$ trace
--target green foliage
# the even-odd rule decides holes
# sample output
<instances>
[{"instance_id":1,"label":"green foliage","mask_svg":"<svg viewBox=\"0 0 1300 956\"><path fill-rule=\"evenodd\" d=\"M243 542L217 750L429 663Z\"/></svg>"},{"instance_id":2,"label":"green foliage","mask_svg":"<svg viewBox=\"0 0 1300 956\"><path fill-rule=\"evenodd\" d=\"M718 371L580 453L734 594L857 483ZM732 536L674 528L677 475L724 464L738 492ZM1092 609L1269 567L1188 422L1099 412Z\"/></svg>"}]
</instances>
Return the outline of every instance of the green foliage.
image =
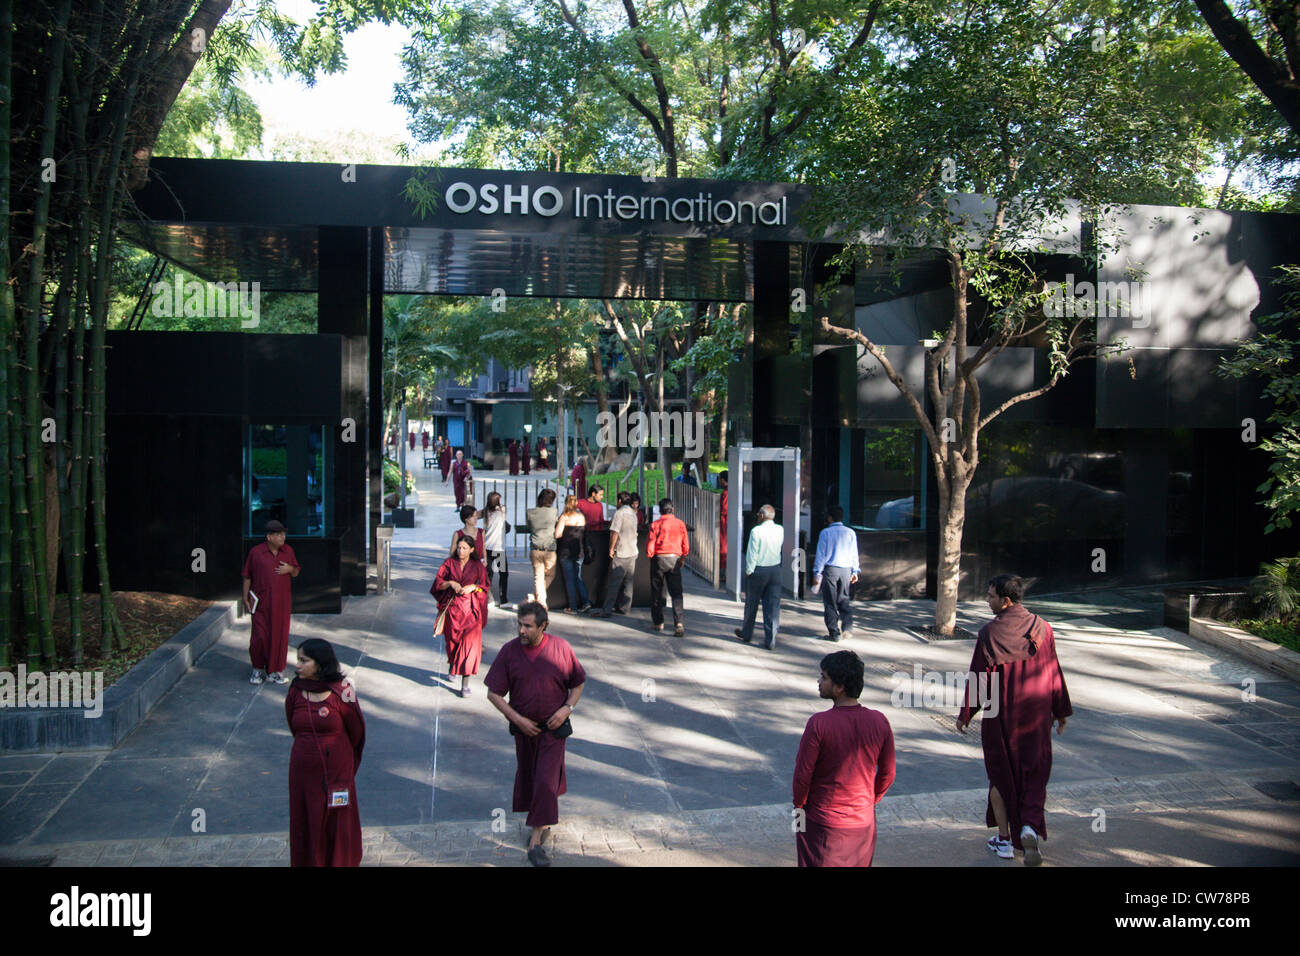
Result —
<instances>
[{"instance_id":1,"label":"green foliage","mask_svg":"<svg viewBox=\"0 0 1300 956\"><path fill-rule=\"evenodd\" d=\"M401 474L398 464L390 459L385 458L383 464L383 485L385 494L398 491ZM412 474L408 469L406 477L406 489L408 493L415 489L415 480Z\"/></svg>"},{"instance_id":2,"label":"green foliage","mask_svg":"<svg viewBox=\"0 0 1300 956\"><path fill-rule=\"evenodd\" d=\"M255 448L251 448L251 471L255 475L282 476L286 475L287 459L287 451L283 448Z\"/></svg>"},{"instance_id":3,"label":"green foliage","mask_svg":"<svg viewBox=\"0 0 1300 956\"><path fill-rule=\"evenodd\" d=\"M1300 634L1291 626L1282 623L1276 619L1246 618L1238 618L1231 622L1233 626L1300 653Z\"/></svg>"},{"instance_id":4,"label":"green foliage","mask_svg":"<svg viewBox=\"0 0 1300 956\"><path fill-rule=\"evenodd\" d=\"M1258 576L1251 581L1251 593L1258 607L1268 616L1277 618L1284 626L1292 627L1300 614L1300 556L1279 559L1260 565Z\"/></svg>"},{"instance_id":5,"label":"green foliage","mask_svg":"<svg viewBox=\"0 0 1300 956\"><path fill-rule=\"evenodd\" d=\"M1300 341L1297 336L1300 325L1300 266L1286 265L1278 267L1284 309L1256 320L1260 332L1254 339L1240 343L1234 353L1221 361L1218 371L1221 376L1231 379L1257 378L1263 381L1263 396L1271 402L1272 409L1267 420L1277 428L1276 432L1260 441L1258 448L1274 457L1268 468L1270 475L1256 490L1265 496L1260 503L1269 509L1271 517L1265 528L1266 533L1292 526L1291 515L1300 511Z\"/></svg>"}]
</instances>

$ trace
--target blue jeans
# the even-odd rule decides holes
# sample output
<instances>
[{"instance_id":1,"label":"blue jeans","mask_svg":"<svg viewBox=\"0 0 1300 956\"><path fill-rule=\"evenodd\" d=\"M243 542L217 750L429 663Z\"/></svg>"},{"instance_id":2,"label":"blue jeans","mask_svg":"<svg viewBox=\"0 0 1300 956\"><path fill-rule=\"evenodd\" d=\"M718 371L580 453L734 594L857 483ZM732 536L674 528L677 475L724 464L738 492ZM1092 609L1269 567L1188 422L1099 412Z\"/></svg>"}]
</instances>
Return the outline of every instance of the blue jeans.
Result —
<instances>
[{"instance_id":1,"label":"blue jeans","mask_svg":"<svg viewBox=\"0 0 1300 956\"><path fill-rule=\"evenodd\" d=\"M560 558L559 562L564 578L569 607L575 610L590 604L588 593L582 578L579 562L575 559Z\"/></svg>"}]
</instances>

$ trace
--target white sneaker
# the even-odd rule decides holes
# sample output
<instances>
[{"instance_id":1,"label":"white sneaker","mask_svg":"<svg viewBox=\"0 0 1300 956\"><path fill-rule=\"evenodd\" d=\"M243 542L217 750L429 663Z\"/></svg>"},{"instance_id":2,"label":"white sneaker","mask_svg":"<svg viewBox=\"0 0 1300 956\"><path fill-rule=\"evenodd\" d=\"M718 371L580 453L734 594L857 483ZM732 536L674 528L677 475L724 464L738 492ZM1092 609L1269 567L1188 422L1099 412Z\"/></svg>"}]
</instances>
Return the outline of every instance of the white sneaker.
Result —
<instances>
[{"instance_id":1,"label":"white sneaker","mask_svg":"<svg viewBox=\"0 0 1300 956\"><path fill-rule=\"evenodd\" d=\"M1026 866L1039 866L1042 861L1038 846L1038 836L1032 826L1026 825L1022 827L1020 836L1025 855L1024 862Z\"/></svg>"},{"instance_id":2,"label":"white sneaker","mask_svg":"<svg viewBox=\"0 0 1300 956\"><path fill-rule=\"evenodd\" d=\"M263 683L266 679L266 674L263 670L254 668L249 679L250 684L259 685Z\"/></svg>"},{"instance_id":3,"label":"white sneaker","mask_svg":"<svg viewBox=\"0 0 1300 956\"><path fill-rule=\"evenodd\" d=\"M285 684L289 683L283 672L274 672L269 675L268 679L275 684Z\"/></svg>"},{"instance_id":4,"label":"white sneaker","mask_svg":"<svg viewBox=\"0 0 1300 956\"><path fill-rule=\"evenodd\" d=\"M1002 838L996 834L988 840L986 845L988 849L1002 859L1014 859L1014 848L1012 842L1008 839Z\"/></svg>"}]
</instances>

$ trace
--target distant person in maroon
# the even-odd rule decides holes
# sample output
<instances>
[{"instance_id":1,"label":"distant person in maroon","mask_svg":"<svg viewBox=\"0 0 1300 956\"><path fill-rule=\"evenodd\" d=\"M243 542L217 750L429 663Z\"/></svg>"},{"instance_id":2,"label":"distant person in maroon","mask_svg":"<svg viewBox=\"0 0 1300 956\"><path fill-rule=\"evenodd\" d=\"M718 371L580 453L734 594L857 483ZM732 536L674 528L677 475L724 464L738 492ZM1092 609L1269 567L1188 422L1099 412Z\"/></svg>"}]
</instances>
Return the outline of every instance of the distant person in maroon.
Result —
<instances>
[{"instance_id":1,"label":"distant person in maroon","mask_svg":"<svg viewBox=\"0 0 1300 956\"><path fill-rule=\"evenodd\" d=\"M512 439L509 443L508 447L509 465L509 474L516 477L519 473L519 446L516 440Z\"/></svg>"},{"instance_id":2,"label":"distant person in maroon","mask_svg":"<svg viewBox=\"0 0 1300 956\"><path fill-rule=\"evenodd\" d=\"M587 499L587 484L586 469L584 464L580 458L574 465L571 470L570 479L573 484L575 497L580 501Z\"/></svg>"},{"instance_id":3,"label":"distant person in maroon","mask_svg":"<svg viewBox=\"0 0 1300 956\"><path fill-rule=\"evenodd\" d=\"M524 476L530 475L531 467L531 451L529 438L525 437L522 444L522 454L521 463Z\"/></svg>"},{"instance_id":4,"label":"distant person in maroon","mask_svg":"<svg viewBox=\"0 0 1300 956\"><path fill-rule=\"evenodd\" d=\"M255 546L250 551L242 568L244 606L252 616L250 651L252 670L250 683L257 685L269 678L274 683L283 684L288 682L284 675L289 645L289 630L292 607L291 581L301 570L292 548L285 543L287 529L280 521L272 520L266 524L266 541Z\"/></svg>"},{"instance_id":5,"label":"distant person in maroon","mask_svg":"<svg viewBox=\"0 0 1300 956\"><path fill-rule=\"evenodd\" d=\"M1025 866L1041 864L1039 841L1046 838L1045 813L1046 791L1052 765L1051 728L1054 719L1060 734L1073 710L1055 650L1052 626L1023 607L1024 581L1015 575L1004 574L991 578L986 598L995 618L980 630L968 674L965 702L956 720L957 730L964 734L976 711L983 710L980 730L986 770L990 783L985 825L999 830L987 843L989 850L1004 859L1014 859L1014 849L1023 849Z\"/></svg>"},{"instance_id":6,"label":"distant person in maroon","mask_svg":"<svg viewBox=\"0 0 1300 956\"><path fill-rule=\"evenodd\" d=\"M365 741L365 724L353 685L342 674L335 652L327 640L307 639L298 646L298 674L286 692L285 713L294 740L289 765L290 866L359 866L362 856L362 837L355 783Z\"/></svg>"},{"instance_id":7,"label":"distant person in maroon","mask_svg":"<svg viewBox=\"0 0 1300 956\"><path fill-rule=\"evenodd\" d=\"M854 652L845 650L825 656L820 663L819 697L834 701L834 706L809 718L797 752L793 784L793 807L804 810L803 827L795 833L799 867L870 867L876 842L875 807L895 780L895 752L891 727L883 713L860 706L858 699L863 687L864 664Z\"/></svg>"},{"instance_id":8,"label":"distant person in maroon","mask_svg":"<svg viewBox=\"0 0 1300 956\"><path fill-rule=\"evenodd\" d=\"M449 677L461 676L460 694L462 698L470 696L469 678L478 672L482 654L482 630L488 614L489 582L485 568L474 552L474 539L462 535L454 541L451 554L440 567L430 591L437 600L441 629L435 628L434 634L444 634Z\"/></svg>"},{"instance_id":9,"label":"distant person in maroon","mask_svg":"<svg viewBox=\"0 0 1300 956\"><path fill-rule=\"evenodd\" d=\"M510 722L516 743L517 771L514 785L513 810L528 813L525 824L532 828L527 854L534 866L550 866L550 858L541 844L549 827L558 823L558 797L567 791L564 765L565 739L573 730L568 720L583 692L586 675L567 641L544 632L548 622L547 610L539 603L523 601L517 609L518 636L500 649L485 679L489 700Z\"/></svg>"},{"instance_id":10,"label":"distant person in maroon","mask_svg":"<svg viewBox=\"0 0 1300 956\"><path fill-rule=\"evenodd\" d=\"M439 467L444 484L448 479L452 464L452 454L449 442L444 445L439 454L438 459Z\"/></svg>"},{"instance_id":11,"label":"distant person in maroon","mask_svg":"<svg viewBox=\"0 0 1300 956\"><path fill-rule=\"evenodd\" d=\"M456 449L455 459L451 467L451 475L457 510L467 504L472 496L472 481L473 477L472 468L469 462L465 460L463 449Z\"/></svg>"}]
</instances>

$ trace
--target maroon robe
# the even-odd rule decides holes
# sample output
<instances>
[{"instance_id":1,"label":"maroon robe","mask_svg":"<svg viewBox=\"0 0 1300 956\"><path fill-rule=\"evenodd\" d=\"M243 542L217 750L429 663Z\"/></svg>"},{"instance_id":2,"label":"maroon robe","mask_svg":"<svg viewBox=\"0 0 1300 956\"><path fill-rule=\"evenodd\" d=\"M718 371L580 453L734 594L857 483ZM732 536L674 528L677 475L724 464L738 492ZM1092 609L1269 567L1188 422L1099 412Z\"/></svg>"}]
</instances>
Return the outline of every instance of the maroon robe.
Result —
<instances>
[{"instance_id":1,"label":"maroon robe","mask_svg":"<svg viewBox=\"0 0 1300 956\"><path fill-rule=\"evenodd\" d=\"M484 529L478 528L473 543L472 557L476 558L480 561L486 561L486 552L484 544ZM458 529L454 532L450 550L450 555L455 556L457 544L461 538L468 537L463 529Z\"/></svg>"},{"instance_id":2,"label":"maroon robe","mask_svg":"<svg viewBox=\"0 0 1300 956\"><path fill-rule=\"evenodd\" d=\"M409 430L409 442L410 450L414 451L415 443L415 434L414 430Z\"/></svg>"},{"instance_id":3,"label":"maroon robe","mask_svg":"<svg viewBox=\"0 0 1300 956\"><path fill-rule=\"evenodd\" d=\"M447 558L438 571L430 592L436 597L440 617L446 611L443 630L449 666L449 674L456 676L475 675L478 670L482 654L482 628L488 614L488 578L483 564L472 556L462 568L456 557ZM469 594L457 594L450 588L442 589L437 586L448 580L464 585L476 585L481 589Z\"/></svg>"},{"instance_id":4,"label":"maroon robe","mask_svg":"<svg viewBox=\"0 0 1300 956\"><path fill-rule=\"evenodd\" d=\"M448 475L452 465L452 454L449 446L444 446L438 457L438 462L444 483L447 481Z\"/></svg>"},{"instance_id":5,"label":"maroon robe","mask_svg":"<svg viewBox=\"0 0 1300 956\"><path fill-rule=\"evenodd\" d=\"M856 705L832 708L812 716L807 723L797 753L793 784L793 806L805 809L804 828L796 837L799 866L870 866L876 841L875 808L895 779L895 757L893 735L887 718L880 712Z\"/></svg>"},{"instance_id":6,"label":"maroon robe","mask_svg":"<svg viewBox=\"0 0 1300 956\"><path fill-rule=\"evenodd\" d=\"M456 504L459 507L466 503L468 482L472 477L472 470L468 461L464 460L452 462L451 473Z\"/></svg>"},{"instance_id":7,"label":"maroon robe","mask_svg":"<svg viewBox=\"0 0 1300 956\"><path fill-rule=\"evenodd\" d=\"M265 541L251 548L240 575L250 579L250 589L258 598L257 610L252 616L250 643L250 657L253 668L273 673L284 672L287 662L290 620L292 605L291 583L293 576L289 574L277 574L274 569L283 561L296 568L300 567L292 549L286 542L274 555Z\"/></svg>"},{"instance_id":8,"label":"maroon robe","mask_svg":"<svg viewBox=\"0 0 1300 956\"><path fill-rule=\"evenodd\" d=\"M422 448L424 451L428 451L430 440L428 432L422 432L421 437Z\"/></svg>"},{"instance_id":9,"label":"maroon robe","mask_svg":"<svg viewBox=\"0 0 1300 956\"><path fill-rule=\"evenodd\" d=\"M524 475L529 475L531 468L531 458L530 443L529 439L525 438L522 448L522 466Z\"/></svg>"},{"instance_id":10,"label":"maroon robe","mask_svg":"<svg viewBox=\"0 0 1300 956\"><path fill-rule=\"evenodd\" d=\"M567 641L545 633L538 648L528 648L517 638L505 644L496 656L485 679L485 685L490 692L508 698L511 707L521 715L542 725L566 703L570 690L586 682L586 675ZM543 732L534 738L521 733L515 736L517 764L512 806L515 812L527 812L526 825L530 827L550 826L558 823L558 797L567 791L564 764L565 740L557 738L543 726Z\"/></svg>"},{"instance_id":11,"label":"maroon robe","mask_svg":"<svg viewBox=\"0 0 1300 956\"><path fill-rule=\"evenodd\" d=\"M513 440L509 443L508 449L509 459L509 474L516 477L519 473L519 448L517 442Z\"/></svg>"},{"instance_id":12,"label":"maroon robe","mask_svg":"<svg viewBox=\"0 0 1300 956\"><path fill-rule=\"evenodd\" d=\"M720 514L720 559L722 572L725 577L726 561L728 551L727 528L729 497L728 489L724 489L721 493Z\"/></svg>"},{"instance_id":13,"label":"maroon robe","mask_svg":"<svg viewBox=\"0 0 1300 956\"><path fill-rule=\"evenodd\" d=\"M970 665L965 701L958 718L963 725L969 723L976 711L989 704L997 706L996 715L987 709L981 717L981 739L990 788L996 787L1006 805L1013 845L1021 850L1020 832L1023 825L1030 825L1040 837L1046 837L1045 802L1052 761L1051 738L1053 719L1072 715L1069 696L1055 651L1052 626L1014 603L981 629ZM986 825L994 828L997 824L990 799L986 808Z\"/></svg>"},{"instance_id":14,"label":"maroon robe","mask_svg":"<svg viewBox=\"0 0 1300 956\"><path fill-rule=\"evenodd\" d=\"M359 866L362 856L362 837L355 783L365 741L365 723L352 685L340 682L333 684L296 678L289 687L285 702L286 718L294 738L289 767L290 838L290 866ZM348 789L348 806L328 807L330 792ZM310 702L304 692L332 691L324 701Z\"/></svg>"},{"instance_id":15,"label":"maroon robe","mask_svg":"<svg viewBox=\"0 0 1300 956\"><path fill-rule=\"evenodd\" d=\"M571 471L570 478L574 485L576 498L581 501L587 498L587 488L586 471L585 467L581 461L576 463Z\"/></svg>"}]
</instances>

